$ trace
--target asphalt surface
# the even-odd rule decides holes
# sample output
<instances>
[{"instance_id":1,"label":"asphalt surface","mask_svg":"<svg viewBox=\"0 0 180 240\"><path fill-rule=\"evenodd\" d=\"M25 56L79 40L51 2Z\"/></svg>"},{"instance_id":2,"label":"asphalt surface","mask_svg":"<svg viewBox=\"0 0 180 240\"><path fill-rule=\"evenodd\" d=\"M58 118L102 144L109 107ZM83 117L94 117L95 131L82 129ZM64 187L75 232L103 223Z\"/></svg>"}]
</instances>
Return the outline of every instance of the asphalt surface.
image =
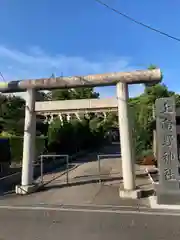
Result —
<instances>
[{"instance_id":1,"label":"asphalt surface","mask_svg":"<svg viewBox=\"0 0 180 240\"><path fill-rule=\"evenodd\" d=\"M74 211L70 209L66 211L50 210L28 210L0 209L0 239L3 240L7 239L10 240L41 240L39 239L48 240L70 239L77 240L91 240L89 239L98 240L114 240L118 239L127 240L142 240L163 239L180 240L180 216L153 215L158 213L145 214L126 212L102 212L90 212L89 210L79 211Z\"/></svg>"},{"instance_id":2,"label":"asphalt surface","mask_svg":"<svg viewBox=\"0 0 180 240\"><path fill-rule=\"evenodd\" d=\"M44 192L22 197L16 196L1 196L0 207L0 240L42 240L70 239L77 240L91 240L110 240L118 239L127 240L131 239L136 240L167 239L176 240L180 240L180 213L176 216L176 212L172 213L159 212L148 210L146 206L126 201L126 203L119 202L120 200L118 196L119 182L118 183L118 188L107 185L103 185L101 189L93 200L94 206L74 206L70 204L76 200L80 205L80 200L74 197L82 192L82 186L79 186L79 191L75 194L67 195L70 200L68 206L68 202L65 198L65 192L62 192L63 189L51 188ZM103 154L107 153L118 153L118 146L106 150ZM90 159L82 158L78 163L86 163ZM92 189L88 188L89 185L83 185L87 192L92 192ZM103 201L104 204L111 203L112 205L107 207L101 206ZM62 205L62 198L65 199L66 206ZM57 200L49 201L50 197ZM75 193L78 188L76 185L74 191ZM72 186L68 191L72 192ZM116 205L122 205L120 208ZM59 204L55 205L56 202ZM115 150L117 147L117 152Z\"/></svg>"}]
</instances>

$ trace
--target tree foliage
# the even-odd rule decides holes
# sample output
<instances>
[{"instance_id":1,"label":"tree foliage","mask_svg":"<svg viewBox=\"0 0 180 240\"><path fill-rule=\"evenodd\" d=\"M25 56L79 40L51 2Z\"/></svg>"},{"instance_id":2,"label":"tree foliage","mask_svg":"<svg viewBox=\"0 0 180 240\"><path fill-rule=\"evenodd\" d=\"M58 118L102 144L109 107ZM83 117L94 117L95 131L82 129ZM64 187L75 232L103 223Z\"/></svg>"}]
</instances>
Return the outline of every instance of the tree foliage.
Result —
<instances>
[{"instance_id":1,"label":"tree foliage","mask_svg":"<svg viewBox=\"0 0 180 240\"><path fill-rule=\"evenodd\" d=\"M177 106L179 105L180 101L180 96L171 91L169 91L166 85L162 84L157 84L154 86L150 86L146 87L145 86L144 93L139 96L135 98L131 98L129 102L131 114L133 115L134 122L133 133L135 143L136 155L140 155L142 151L152 149L153 139L153 135L152 122L154 118L153 115L155 104L156 99L161 98L174 96L175 97Z\"/></svg>"},{"instance_id":2,"label":"tree foliage","mask_svg":"<svg viewBox=\"0 0 180 240\"><path fill-rule=\"evenodd\" d=\"M75 89L59 89L51 91L49 94L51 100L66 100L77 99L81 99L98 98L100 93L94 92L93 88L79 88Z\"/></svg>"},{"instance_id":3,"label":"tree foliage","mask_svg":"<svg viewBox=\"0 0 180 240\"><path fill-rule=\"evenodd\" d=\"M10 96L0 95L0 123L4 130L12 134L21 134L23 131L24 120L23 122L25 112L24 110L25 108L25 104L24 100L19 97L14 96Z\"/></svg>"}]
</instances>

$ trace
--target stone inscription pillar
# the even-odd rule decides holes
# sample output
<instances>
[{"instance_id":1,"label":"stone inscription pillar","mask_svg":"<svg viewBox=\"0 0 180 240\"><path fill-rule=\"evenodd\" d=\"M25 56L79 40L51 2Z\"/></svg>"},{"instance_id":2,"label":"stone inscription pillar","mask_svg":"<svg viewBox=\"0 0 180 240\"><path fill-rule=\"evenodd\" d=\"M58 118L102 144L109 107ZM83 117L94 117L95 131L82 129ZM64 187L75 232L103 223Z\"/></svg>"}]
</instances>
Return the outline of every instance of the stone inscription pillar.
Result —
<instances>
[{"instance_id":1,"label":"stone inscription pillar","mask_svg":"<svg viewBox=\"0 0 180 240\"><path fill-rule=\"evenodd\" d=\"M159 185L157 189L157 200L159 204L180 204L180 196L179 177L179 173L178 169L179 165L177 151L177 145L176 122L176 112L175 99L172 97L168 98L162 98L156 100L156 121L157 139L158 149L157 153L158 155L159 177Z\"/></svg>"}]
</instances>

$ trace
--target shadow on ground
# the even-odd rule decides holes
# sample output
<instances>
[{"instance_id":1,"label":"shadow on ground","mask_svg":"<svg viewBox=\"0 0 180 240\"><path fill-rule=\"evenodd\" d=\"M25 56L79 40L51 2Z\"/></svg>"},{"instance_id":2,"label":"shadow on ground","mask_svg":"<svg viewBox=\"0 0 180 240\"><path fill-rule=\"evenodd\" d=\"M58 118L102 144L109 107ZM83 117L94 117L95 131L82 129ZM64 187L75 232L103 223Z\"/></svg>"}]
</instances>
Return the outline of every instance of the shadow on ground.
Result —
<instances>
[{"instance_id":1,"label":"shadow on ground","mask_svg":"<svg viewBox=\"0 0 180 240\"><path fill-rule=\"evenodd\" d=\"M153 195L154 195L154 189L148 189L150 190L146 190L142 191L142 198L147 198Z\"/></svg>"},{"instance_id":2,"label":"shadow on ground","mask_svg":"<svg viewBox=\"0 0 180 240\"><path fill-rule=\"evenodd\" d=\"M75 159L71 162L78 163L82 163L93 162L98 161L98 155L107 155L105 156L101 156L101 159L105 158L106 159L113 158L117 158L117 155L121 156L120 147L120 145L112 145L114 144L106 146L105 146L99 150L97 150L97 152L92 153L85 156L83 156L77 159Z\"/></svg>"},{"instance_id":3,"label":"shadow on ground","mask_svg":"<svg viewBox=\"0 0 180 240\"><path fill-rule=\"evenodd\" d=\"M42 186L39 190L40 191L46 191L52 189L59 189L69 187L84 185L88 184L97 183L101 184L107 182L111 181L115 181L119 180L118 181L122 180L122 177L105 177L107 178L95 179L90 179L86 180L74 181L70 183L61 183L48 186L46 185Z\"/></svg>"}]
</instances>

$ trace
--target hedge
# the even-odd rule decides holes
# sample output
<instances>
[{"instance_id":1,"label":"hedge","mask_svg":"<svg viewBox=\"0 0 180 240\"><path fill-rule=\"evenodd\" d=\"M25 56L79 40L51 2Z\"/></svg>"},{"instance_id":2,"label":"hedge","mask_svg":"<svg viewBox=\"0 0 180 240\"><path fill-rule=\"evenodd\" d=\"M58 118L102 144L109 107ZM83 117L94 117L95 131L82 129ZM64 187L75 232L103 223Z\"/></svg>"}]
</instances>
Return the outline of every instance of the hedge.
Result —
<instances>
[{"instance_id":1,"label":"hedge","mask_svg":"<svg viewBox=\"0 0 180 240\"><path fill-rule=\"evenodd\" d=\"M56 119L49 125L48 134L48 149L46 149L50 152L55 152L59 154L67 154L71 155L81 151L85 151L89 149L94 149L100 147L104 142L104 132L105 132L98 119L93 119L91 120L87 119L83 119L80 121L76 119L71 119L71 121L69 122L64 121L62 126L62 122L58 119Z\"/></svg>"},{"instance_id":2,"label":"hedge","mask_svg":"<svg viewBox=\"0 0 180 240\"><path fill-rule=\"evenodd\" d=\"M22 161L23 149L23 137L17 136L9 136L11 149L11 161L14 162L20 163ZM44 150L45 140L46 139L45 137L37 136L36 139L36 143L35 147L36 151L36 156L37 156ZM8 137L2 136L0 137L2 138L6 138Z\"/></svg>"}]
</instances>

